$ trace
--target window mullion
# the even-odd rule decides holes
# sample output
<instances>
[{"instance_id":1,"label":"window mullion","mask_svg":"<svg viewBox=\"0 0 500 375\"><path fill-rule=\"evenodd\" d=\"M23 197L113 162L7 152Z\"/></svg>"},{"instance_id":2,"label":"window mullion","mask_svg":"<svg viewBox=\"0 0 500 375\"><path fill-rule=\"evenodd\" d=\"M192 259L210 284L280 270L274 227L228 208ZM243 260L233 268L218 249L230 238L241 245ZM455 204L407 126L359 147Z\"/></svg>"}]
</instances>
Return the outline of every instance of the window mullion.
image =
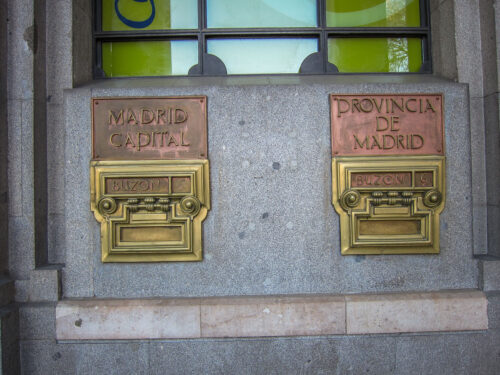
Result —
<instances>
[{"instance_id":1,"label":"window mullion","mask_svg":"<svg viewBox=\"0 0 500 375\"><path fill-rule=\"evenodd\" d=\"M191 38L197 36L198 33L197 30L150 30L152 31L139 32L123 31L103 32L99 32L95 34L96 39L137 39L146 38L151 39L160 38L175 37L173 38L186 37Z\"/></svg>"},{"instance_id":2,"label":"window mullion","mask_svg":"<svg viewBox=\"0 0 500 375\"><path fill-rule=\"evenodd\" d=\"M204 76L204 61L203 57L205 53L206 49L205 35L202 33L206 26L206 0L198 0L198 55L200 70L200 74Z\"/></svg>"},{"instance_id":3,"label":"window mullion","mask_svg":"<svg viewBox=\"0 0 500 375\"><path fill-rule=\"evenodd\" d=\"M427 27L429 26L428 22L429 18L428 17L428 10L426 4L426 0L419 0L420 12L420 26L423 27Z\"/></svg>"},{"instance_id":4,"label":"window mullion","mask_svg":"<svg viewBox=\"0 0 500 375\"><path fill-rule=\"evenodd\" d=\"M404 35L402 34L411 35L428 35L428 29L424 27L373 27L369 28L363 27L328 27L324 29L330 34L343 34L364 35L368 36L373 35L390 35L388 34L397 35L397 34Z\"/></svg>"},{"instance_id":5,"label":"window mullion","mask_svg":"<svg viewBox=\"0 0 500 375\"><path fill-rule=\"evenodd\" d=\"M326 7L326 0L318 0L318 10L320 15L319 22L319 26L321 30L320 37L320 42L319 51L322 57L322 72L326 74L328 63L328 35L326 31L326 12L327 14Z\"/></svg>"},{"instance_id":6,"label":"window mullion","mask_svg":"<svg viewBox=\"0 0 500 375\"><path fill-rule=\"evenodd\" d=\"M318 0L316 1L317 5L317 15L318 19L317 20L319 29L320 28L324 28L326 25L326 9L325 0Z\"/></svg>"}]
</instances>

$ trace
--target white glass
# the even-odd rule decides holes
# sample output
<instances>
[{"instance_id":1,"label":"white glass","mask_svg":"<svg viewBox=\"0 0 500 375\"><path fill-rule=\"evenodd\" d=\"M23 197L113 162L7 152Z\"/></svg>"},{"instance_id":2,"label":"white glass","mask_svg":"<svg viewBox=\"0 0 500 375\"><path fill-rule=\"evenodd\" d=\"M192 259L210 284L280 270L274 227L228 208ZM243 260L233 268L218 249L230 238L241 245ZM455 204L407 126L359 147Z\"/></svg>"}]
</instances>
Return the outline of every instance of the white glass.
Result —
<instances>
[{"instance_id":1,"label":"white glass","mask_svg":"<svg viewBox=\"0 0 500 375\"><path fill-rule=\"evenodd\" d=\"M262 74L285 73L298 73L302 62L309 55L318 51L318 43L317 39L309 38L277 38L275 39L209 39L207 42L207 52L220 58L224 63L227 69L227 74Z\"/></svg>"},{"instance_id":2,"label":"white glass","mask_svg":"<svg viewBox=\"0 0 500 375\"><path fill-rule=\"evenodd\" d=\"M269 27L317 27L317 11L316 0L207 0L207 26L210 28L246 28Z\"/></svg>"}]
</instances>

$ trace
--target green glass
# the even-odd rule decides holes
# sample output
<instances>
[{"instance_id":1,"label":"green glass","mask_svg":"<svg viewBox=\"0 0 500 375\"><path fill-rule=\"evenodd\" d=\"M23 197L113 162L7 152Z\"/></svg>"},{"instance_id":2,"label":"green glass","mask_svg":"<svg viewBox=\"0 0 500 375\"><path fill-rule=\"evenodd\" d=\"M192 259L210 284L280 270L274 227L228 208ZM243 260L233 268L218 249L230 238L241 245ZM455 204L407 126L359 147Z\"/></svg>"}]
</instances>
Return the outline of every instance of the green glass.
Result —
<instances>
[{"instance_id":1,"label":"green glass","mask_svg":"<svg viewBox=\"0 0 500 375\"><path fill-rule=\"evenodd\" d=\"M209 28L245 28L268 27L317 27L317 9L316 0L207 0L207 24Z\"/></svg>"},{"instance_id":2,"label":"green glass","mask_svg":"<svg viewBox=\"0 0 500 375\"><path fill-rule=\"evenodd\" d=\"M420 17L419 0L326 0L327 16L327 26L332 27L420 27Z\"/></svg>"},{"instance_id":3,"label":"green glass","mask_svg":"<svg viewBox=\"0 0 500 375\"><path fill-rule=\"evenodd\" d=\"M129 42L108 42L102 43L102 63L103 69L107 77L146 76L156 76L187 75L190 68L194 65L198 63L198 45L197 41L185 40L175 41L151 41Z\"/></svg>"},{"instance_id":4,"label":"green glass","mask_svg":"<svg viewBox=\"0 0 500 375\"><path fill-rule=\"evenodd\" d=\"M115 7L115 0L102 0L102 31L150 30L173 29L191 29L198 28L197 5L197 0L118 0L118 14Z\"/></svg>"},{"instance_id":5,"label":"green glass","mask_svg":"<svg viewBox=\"0 0 500 375\"><path fill-rule=\"evenodd\" d=\"M227 69L227 74L265 74L288 73L298 73L302 62L310 54L318 51L318 43L317 39L297 38L281 38L277 39L209 39L207 42L207 49L208 53L215 55L223 61Z\"/></svg>"},{"instance_id":6,"label":"green glass","mask_svg":"<svg viewBox=\"0 0 500 375\"><path fill-rule=\"evenodd\" d=\"M328 59L332 64L336 65L341 73L381 72L418 72L422 64L422 48L421 39L417 38L333 38L328 40Z\"/></svg>"}]
</instances>

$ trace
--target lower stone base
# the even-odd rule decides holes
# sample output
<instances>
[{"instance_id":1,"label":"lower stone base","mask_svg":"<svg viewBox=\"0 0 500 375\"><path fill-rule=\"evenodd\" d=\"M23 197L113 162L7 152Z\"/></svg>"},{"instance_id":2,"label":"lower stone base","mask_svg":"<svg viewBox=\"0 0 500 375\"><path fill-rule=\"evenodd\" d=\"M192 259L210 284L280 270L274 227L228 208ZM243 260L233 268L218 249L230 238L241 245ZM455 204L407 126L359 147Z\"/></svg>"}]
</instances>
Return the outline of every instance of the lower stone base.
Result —
<instances>
[{"instance_id":1,"label":"lower stone base","mask_svg":"<svg viewBox=\"0 0 500 375\"><path fill-rule=\"evenodd\" d=\"M0 308L0 374L19 374L19 315L17 307L15 304L9 304Z\"/></svg>"},{"instance_id":2,"label":"lower stone base","mask_svg":"<svg viewBox=\"0 0 500 375\"><path fill-rule=\"evenodd\" d=\"M207 339L60 341L55 341L55 304L22 304L20 308L21 360L22 374L38 375L55 374L107 374L291 374L372 374L481 375L500 374L500 292L490 292L485 294L488 300L488 331L478 331L386 334L378 335L342 335L266 338L223 338Z\"/></svg>"},{"instance_id":3,"label":"lower stone base","mask_svg":"<svg viewBox=\"0 0 500 375\"><path fill-rule=\"evenodd\" d=\"M478 332L374 335L285 338L211 339L167 340L102 342L57 343L53 340L24 341L21 346L22 354L22 373L31 375L64 374L94 375L123 374L236 374L240 375L251 374L330 374L413 375L417 374L434 375L490 375L500 373L500 329Z\"/></svg>"}]
</instances>

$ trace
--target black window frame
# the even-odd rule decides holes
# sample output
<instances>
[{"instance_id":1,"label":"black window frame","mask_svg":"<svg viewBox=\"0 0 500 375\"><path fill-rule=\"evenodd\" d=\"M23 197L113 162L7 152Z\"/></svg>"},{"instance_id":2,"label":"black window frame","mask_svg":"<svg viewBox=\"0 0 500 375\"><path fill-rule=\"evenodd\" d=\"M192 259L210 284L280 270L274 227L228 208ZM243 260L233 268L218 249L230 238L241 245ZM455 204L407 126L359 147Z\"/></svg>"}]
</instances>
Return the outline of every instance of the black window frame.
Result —
<instances>
[{"instance_id":1,"label":"black window frame","mask_svg":"<svg viewBox=\"0 0 500 375\"><path fill-rule=\"evenodd\" d=\"M224 63L215 56L207 53L207 39L214 38L252 38L318 38L318 52L310 55L303 61L299 73L286 73L276 75L325 74L339 74L343 75L358 74L432 74L431 47L430 16L429 0L419 0L420 12L420 27L326 27L326 0L316 0L317 8L318 26L305 28L208 28L206 16L206 0L198 0L198 29L188 29L128 31L102 31L102 0L94 0L93 5L93 31L92 35L93 59L93 75L95 79L107 78L102 68L102 42L173 40L194 40L198 42L198 64L192 67L187 76L178 75L172 76L158 76L164 77L220 76L227 75ZM365 72L355 73L339 72L335 65L328 62L328 38L342 38L356 37L371 38L420 38L422 45L422 65L419 72ZM268 76L277 74L241 74L245 76ZM131 78L129 77L111 77L115 78ZM154 76L140 76L144 77L156 77Z\"/></svg>"}]
</instances>

